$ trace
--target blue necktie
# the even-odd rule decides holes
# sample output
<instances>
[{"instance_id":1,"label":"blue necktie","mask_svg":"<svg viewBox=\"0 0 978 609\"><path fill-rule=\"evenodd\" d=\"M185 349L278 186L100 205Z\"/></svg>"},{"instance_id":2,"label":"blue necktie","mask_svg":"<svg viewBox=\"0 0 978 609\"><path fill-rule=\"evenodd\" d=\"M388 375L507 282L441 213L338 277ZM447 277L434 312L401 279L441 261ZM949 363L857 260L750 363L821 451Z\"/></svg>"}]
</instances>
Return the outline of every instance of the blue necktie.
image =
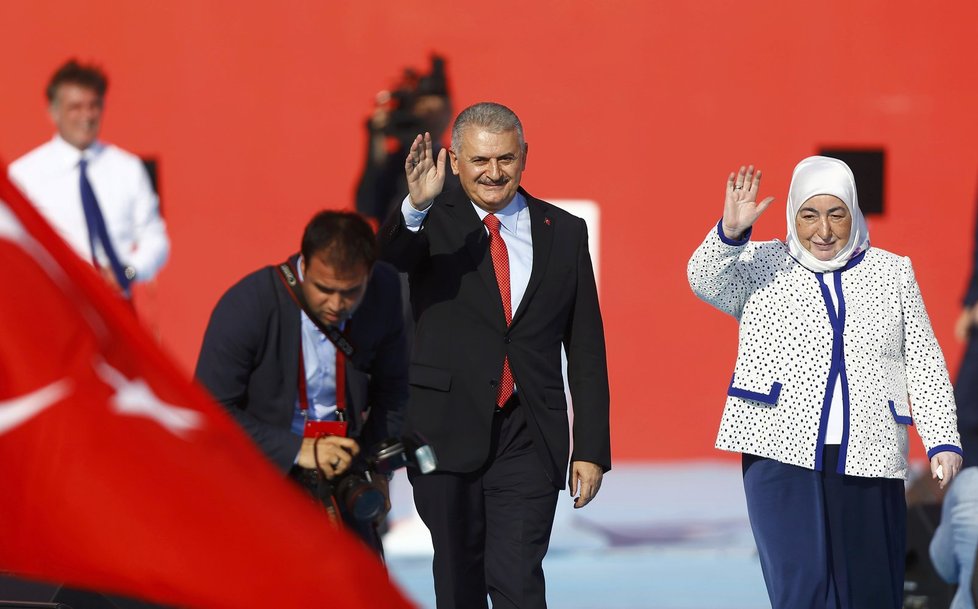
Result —
<instances>
[{"instance_id":1,"label":"blue necktie","mask_svg":"<svg viewBox=\"0 0 978 609\"><path fill-rule=\"evenodd\" d=\"M109 260L113 272L120 287L125 294L129 293L130 280L126 278L124 268L117 256L111 241L97 199L86 174L87 160L83 158L80 162L80 191L83 209L85 214L88 231L93 263L98 267L98 261L96 255L96 240L100 243Z\"/></svg>"}]
</instances>

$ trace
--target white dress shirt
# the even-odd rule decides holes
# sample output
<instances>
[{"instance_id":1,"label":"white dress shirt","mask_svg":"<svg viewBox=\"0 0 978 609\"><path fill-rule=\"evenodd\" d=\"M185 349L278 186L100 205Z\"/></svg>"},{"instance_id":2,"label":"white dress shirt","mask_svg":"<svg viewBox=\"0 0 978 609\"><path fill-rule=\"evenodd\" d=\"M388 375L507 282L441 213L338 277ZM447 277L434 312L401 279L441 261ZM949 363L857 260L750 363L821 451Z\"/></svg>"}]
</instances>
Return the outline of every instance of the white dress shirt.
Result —
<instances>
[{"instance_id":1,"label":"white dress shirt","mask_svg":"<svg viewBox=\"0 0 978 609\"><path fill-rule=\"evenodd\" d=\"M10 165L9 175L61 237L84 259L91 262L92 256L86 220L81 200L79 164L83 157L88 161L87 175L94 191L111 240L121 263L135 268L137 281L148 280L155 276L168 257L169 243L164 222L159 214L158 200L142 162L139 158L115 146L97 142L83 152L56 135L53 139L28 153ZM110 267L104 253L99 247L98 258L103 266Z\"/></svg>"}]
</instances>

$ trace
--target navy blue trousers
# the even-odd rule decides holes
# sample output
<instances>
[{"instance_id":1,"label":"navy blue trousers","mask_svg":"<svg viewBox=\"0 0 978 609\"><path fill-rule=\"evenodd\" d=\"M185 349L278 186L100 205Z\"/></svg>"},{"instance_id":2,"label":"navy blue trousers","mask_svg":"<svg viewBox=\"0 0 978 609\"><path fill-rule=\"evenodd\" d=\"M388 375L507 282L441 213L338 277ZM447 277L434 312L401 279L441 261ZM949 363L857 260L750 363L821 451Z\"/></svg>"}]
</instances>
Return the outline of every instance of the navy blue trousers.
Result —
<instances>
[{"instance_id":1,"label":"navy blue trousers","mask_svg":"<svg viewBox=\"0 0 978 609\"><path fill-rule=\"evenodd\" d=\"M743 476L750 522L758 550L763 574L773 609L898 609L902 606L906 539L906 507L903 481L898 479L864 478L835 473L839 446L825 446L824 461L826 471L819 472L748 454L743 455Z\"/></svg>"}]
</instances>

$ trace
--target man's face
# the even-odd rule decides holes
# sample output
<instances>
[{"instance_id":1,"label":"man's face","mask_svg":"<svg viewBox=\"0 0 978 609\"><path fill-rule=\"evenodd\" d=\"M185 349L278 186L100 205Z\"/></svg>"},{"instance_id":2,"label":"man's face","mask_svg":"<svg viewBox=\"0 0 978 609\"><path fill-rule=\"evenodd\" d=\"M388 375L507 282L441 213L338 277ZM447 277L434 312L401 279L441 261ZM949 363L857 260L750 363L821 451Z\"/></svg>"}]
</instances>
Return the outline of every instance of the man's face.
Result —
<instances>
[{"instance_id":1,"label":"man's face","mask_svg":"<svg viewBox=\"0 0 978 609\"><path fill-rule=\"evenodd\" d=\"M460 150L450 150L451 165L454 174L458 175L463 189L473 203L484 210L491 213L502 209L511 202L517 192L522 173L525 168L527 148L525 143L521 147L517 131L513 130L494 133L477 126L471 126L462 131L460 139Z\"/></svg>"},{"instance_id":2,"label":"man's face","mask_svg":"<svg viewBox=\"0 0 978 609\"><path fill-rule=\"evenodd\" d=\"M62 139L80 150L85 150L98 139L103 109L103 100L94 89L71 83L59 84L49 110L50 115Z\"/></svg>"},{"instance_id":3,"label":"man's face","mask_svg":"<svg viewBox=\"0 0 978 609\"><path fill-rule=\"evenodd\" d=\"M320 253L310 260L302 259L303 280L301 285L304 296L310 309L324 324L336 326L350 318L362 300L366 291L370 272L366 264L360 264L351 269L340 269Z\"/></svg>"}]
</instances>

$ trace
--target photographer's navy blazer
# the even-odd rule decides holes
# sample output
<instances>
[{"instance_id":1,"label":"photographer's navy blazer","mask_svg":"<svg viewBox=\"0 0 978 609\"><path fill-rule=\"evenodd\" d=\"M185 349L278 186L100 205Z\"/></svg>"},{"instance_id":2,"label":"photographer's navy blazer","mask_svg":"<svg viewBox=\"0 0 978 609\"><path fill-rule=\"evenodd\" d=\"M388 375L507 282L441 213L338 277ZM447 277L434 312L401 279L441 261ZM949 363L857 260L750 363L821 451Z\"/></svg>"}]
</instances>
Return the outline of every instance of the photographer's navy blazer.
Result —
<instances>
[{"instance_id":1,"label":"photographer's navy blazer","mask_svg":"<svg viewBox=\"0 0 978 609\"><path fill-rule=\"evenodd\" d=\"M196 378L235 418L279 469L286 471L294 464L302 439L290 431L298 393L298 366L301 326L300 309L278 275L277 265L263 268L247 276L227 291L215 307L205 334L195 373ZM391 266L379 261L374 267L363 300L350 320L348 336L356 351L346 370L347 405L351 411L349 436L358 438L363 449L387 438L400 435L404 408L407 398L407 360L399 277ZM295 267L297 256L289 260Z\"/></svg>"}]
</instances>

